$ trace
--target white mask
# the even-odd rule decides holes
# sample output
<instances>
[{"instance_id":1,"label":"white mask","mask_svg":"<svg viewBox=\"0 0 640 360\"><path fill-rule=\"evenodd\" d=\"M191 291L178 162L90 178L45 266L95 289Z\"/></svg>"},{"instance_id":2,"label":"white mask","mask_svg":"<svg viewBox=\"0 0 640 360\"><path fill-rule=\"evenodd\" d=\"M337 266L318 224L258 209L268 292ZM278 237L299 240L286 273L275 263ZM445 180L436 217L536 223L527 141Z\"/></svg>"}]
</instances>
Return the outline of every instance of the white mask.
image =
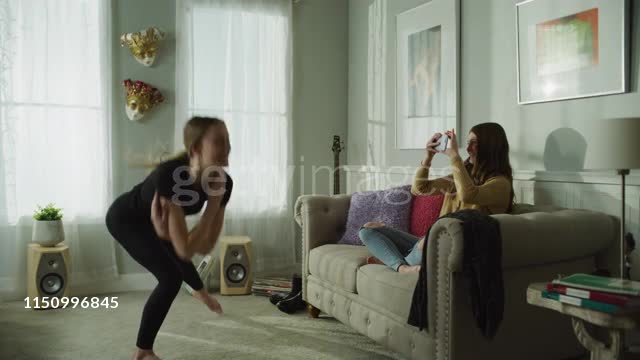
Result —
<instances>
[{"instance_id":1,"label":"white mask","mask_svg":"<svg viewBox=\"0 0 640 360\"><path fill-rule=\"evenodd\" d=\"M156 57L157 49L157 41L164 39L164 33L155 27L150 27L135 33L126 33L121 36L121 46L127 45L130 49L132 54L137 62L145 66L149 67L153 64Z\"/></svg>"},{"instance_id":2,"label":"white mask","mask_svg":"<svg viewBox=\"0 0 640 360\"><path fill-rule=\"evenodd\" d=\"M144 117L144 113L142 112L138 109L132 109L129 105L125 105L125 108L127 116L131 121L138 121L142 119Z\"/></svg>"},{"instance_id":3,"label":"white mask","mask_svg":"<svg viewBox=\"0 0 640 360\"><path fill-rule=\"evenodd\" d=\"M128 118L132 121L138 121L142 119L148 111L158 104L164 102L164 98L159 90L141 81L136 81L134 82L128 79L123 82L123 84L127 90L125 109Z\"/></svg>"}]
</instances>

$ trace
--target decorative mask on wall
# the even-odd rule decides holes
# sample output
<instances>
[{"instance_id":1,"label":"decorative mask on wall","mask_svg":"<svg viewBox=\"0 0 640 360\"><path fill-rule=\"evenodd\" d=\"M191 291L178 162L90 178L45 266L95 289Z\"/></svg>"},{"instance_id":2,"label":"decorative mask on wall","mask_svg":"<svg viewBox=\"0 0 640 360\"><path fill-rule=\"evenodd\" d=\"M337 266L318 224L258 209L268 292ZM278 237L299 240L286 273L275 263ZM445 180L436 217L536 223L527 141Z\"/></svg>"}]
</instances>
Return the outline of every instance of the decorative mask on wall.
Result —
<instances>
[{"instance_id":1,"label":"decorative mask on wall","mask_svg":"<svg viewBox=\"0 0 640 360\"><path fill-rule=\"evenodd\" d=\"M146 113L156 105L165 101L165 99L158 89L138 80L133 82L129 79L127 79L122 82L127 91L126 100L126 107L125 107L128 118L132 121L137 121L143 118Z\"/></svg>"},{"instance_id":2,"label":"decorative mask on wall","mask_svg":"<svg viewBox=\"0 0 640 360\"><path fill-rule=\"evenodd\" d=\"M120 39L122 47L126 45L130 48L132 54L138 62L148 67L152 65L155 59L157 50L157 41L164 39L165 35L162 31L155 27L150 27L135 33L126 33L122 35Z\"/></svg>"}]
</instances>

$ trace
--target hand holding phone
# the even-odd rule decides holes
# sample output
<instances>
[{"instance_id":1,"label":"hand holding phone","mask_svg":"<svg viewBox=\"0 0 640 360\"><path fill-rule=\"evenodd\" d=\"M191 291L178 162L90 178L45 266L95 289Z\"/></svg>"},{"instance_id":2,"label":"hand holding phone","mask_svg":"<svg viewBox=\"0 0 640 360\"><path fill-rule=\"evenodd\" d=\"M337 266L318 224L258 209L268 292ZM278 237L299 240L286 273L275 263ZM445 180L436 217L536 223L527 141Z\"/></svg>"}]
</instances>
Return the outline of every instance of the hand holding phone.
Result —
<instances>
[{"instance_id":1,"label":"hand holding phone","mask_svg":"<svg viewBox=\"0 0 640 360\"><path fill-rule=\"evenodd\" d=\"M439 143L434 149L438 151L439 152L444 152L447 148L449 139L447 135L443 135L438 139L439 141Z\"/></svg>"}]
</instances>

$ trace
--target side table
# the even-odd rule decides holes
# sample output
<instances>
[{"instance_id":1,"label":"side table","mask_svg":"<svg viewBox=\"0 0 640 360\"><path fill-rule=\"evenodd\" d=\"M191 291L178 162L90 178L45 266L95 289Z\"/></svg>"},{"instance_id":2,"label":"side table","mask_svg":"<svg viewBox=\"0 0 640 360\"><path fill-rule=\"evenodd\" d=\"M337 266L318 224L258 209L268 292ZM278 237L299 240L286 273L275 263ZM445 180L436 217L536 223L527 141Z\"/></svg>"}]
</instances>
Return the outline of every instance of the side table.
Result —
<instances>
[{"instance_id":1,"label":"side table","mask_svg":"<svg viewBox=\"0 0 640 360\"><path fill-rule=\"evenodd\" d=\"M624 331L637 328L640 321L640 309L635 309L618 314L612 314L598 311L560 302L552 299L544 298L541 291L546 290L546 283L534 283L529 285L527 292L527 303L556 311L571 316L572 323L574 331L578 340L591 354L590 360L615 360L622 359L623 350ZM585 322L593 324L607 329L610 339L610 345L604 344L590 335L585 326Z\"/></svg>"}]
</instances>

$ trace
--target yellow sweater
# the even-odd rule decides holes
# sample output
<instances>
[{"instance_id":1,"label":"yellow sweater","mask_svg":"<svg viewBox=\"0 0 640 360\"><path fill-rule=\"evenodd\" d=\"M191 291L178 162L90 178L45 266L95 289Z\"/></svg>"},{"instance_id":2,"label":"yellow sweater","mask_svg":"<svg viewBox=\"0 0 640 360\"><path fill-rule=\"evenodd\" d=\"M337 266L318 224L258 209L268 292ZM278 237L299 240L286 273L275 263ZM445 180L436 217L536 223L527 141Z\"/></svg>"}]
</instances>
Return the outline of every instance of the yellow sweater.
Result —
<instances>
[{"instance_id":1,"label":"yellow sweater","mask_svg":"<svg viewBox=\"0 0 640 360\"><path fill-rule=\"evenodd\" d=\"M431 195L443 193L445 196L440 216L464 209L478 209L486 214L495 214L506 213L510 203L511 182L506 176L498 176L487 179L482 185L475 185L465 167L461 158L457 156L451 159L451 164L453 168L453 173L445 177L429 180L429 167L422 166L417 169L411 191L415 195Z\"/></svg>"}]
</instances>

